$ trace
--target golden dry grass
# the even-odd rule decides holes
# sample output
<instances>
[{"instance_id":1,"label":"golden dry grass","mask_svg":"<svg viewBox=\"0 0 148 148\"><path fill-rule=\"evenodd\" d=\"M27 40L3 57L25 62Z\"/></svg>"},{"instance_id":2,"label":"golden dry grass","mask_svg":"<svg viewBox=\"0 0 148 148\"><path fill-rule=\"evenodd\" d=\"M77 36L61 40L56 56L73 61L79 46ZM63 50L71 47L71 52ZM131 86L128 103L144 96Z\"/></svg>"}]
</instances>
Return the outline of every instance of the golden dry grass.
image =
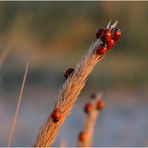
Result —
<instances>
[{"instance_id":1,"label":"golden dry grass","mask_svg":"<svg viewBox=\"0 0 148 148\"><path fill-rule=\"evenodd\" d=\"M45 124L40 128L39 133L37 137L36 141L34 145L36 147L48 147L52 145L60 129L66 118L70 113L72 109L74 104L77 99L87 80L88 75L91 73L94 67L103 57L99 55L96 54L96 50L95 50L101 42L100 38L98 39L97 39L95 43L92 43L88 52L77 65L73 74L68 77L68 78L62 86L62 87L59 92L58 98L56 103L54 109L59 109L61 113L61 119L56 123L53 122L51 116L51 114ZM117 25L117 22L116 22L110 27L113 27ZM110 21L108 25L107 27L109 27Z\"/></svg>"},{"instance_id":2,"label":"golden dry grass","mask_svg":"<svg viewBox=\"0 0 148 148\"><path fill-rule=\"evenodd\" d=\"M11 147L10 146L12 142L12 140L16 126L16 123L18 115L19 109L21 104L22 98L23 93L25 84L28 71L29 62L28 64L27 62L24 75L22 84L19 96L16 109L13 121L10 133L8 141L7 147Z\"/></svg>"},{"instance_id":3,"label":"golden dry grass","mask_svg":"<svg viewBox=\"0 0 148 148\"><path fill-rule=\"evenodd\" d=\"M101 111L97 110L96 106L98 101L99 101L101 97L102 96L97 94L94 99L89 102L91 103L93 107L92 109L87 115L86 119L84 123L84 127L82 131L85 135L85 140L83 141L82 142L79 138L78 142L78 146L81 147L90 147L92 146L92 142L95 128L96 121L98 116L100 112Z\"/></svg>"}]
</instances>

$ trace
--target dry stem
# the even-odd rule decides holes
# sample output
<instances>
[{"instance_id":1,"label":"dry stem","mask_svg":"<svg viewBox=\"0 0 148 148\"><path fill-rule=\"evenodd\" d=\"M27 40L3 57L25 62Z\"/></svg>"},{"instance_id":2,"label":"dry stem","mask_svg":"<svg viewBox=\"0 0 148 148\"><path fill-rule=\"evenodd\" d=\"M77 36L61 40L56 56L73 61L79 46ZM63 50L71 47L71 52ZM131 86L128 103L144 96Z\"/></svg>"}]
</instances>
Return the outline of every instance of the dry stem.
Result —
<instances>
[{"instance_id":1,"label":"dry stem","mask_svg":"<svg viewBox=\"0 0 148 148\"><path fill-rule=\"evenodd\" d=\"M57 104L56 102L55 107L54 109L58 108L61 112L62 118L56 123L53 122L50 115L49 117L45 124L40 128L39 133L37 137L37 139L34 145L34 146L39 147L49 147L54 141L59 130L67 116L69 115L75 102L81 91L85 85L88 75L89 75L98 61L102 60L103 56L102 58L101 56L96 54L95 50L97 46L101 43L101 40L99 39L94 43L92 44L88 52L77 65L73 74L74 75L69 76L68 78L63 85L59 92Z\"/></svg>"},{"instance_id":2,"label":"dry stem","mask_svg":"<svg viewBox=\"0 0 148 148\"><path fill-rule=\"evenodd\" d=\"M93 109L87 116L84 127L83 132L85 135L86 138L82 143L79 139L78 143L78 146L81 147L90 147L92 146L92 142L94 131L97 118L100 112L96 109L96 104L99 99L100 99L100 95L97 95L95 99L94 97L94 100L91 101L92 106L93 104Z\"/></svg>"},{"instance_id":3,"label":"dry stem","mask_svg":"<svg viewBox=\"0 0 148 148\"><path fill-rule=\"evenodd\" d=\"M7 147L10 147L14 133L16 125L16 122L19 110L22 98L22 96L25 84L28 71L28 67L29 63L27 63L26 66L24 75L22 84L20 92L19 97L17 104L17 105L14 117L12 126L9 137Z\"/></svg>"}]
</instances>

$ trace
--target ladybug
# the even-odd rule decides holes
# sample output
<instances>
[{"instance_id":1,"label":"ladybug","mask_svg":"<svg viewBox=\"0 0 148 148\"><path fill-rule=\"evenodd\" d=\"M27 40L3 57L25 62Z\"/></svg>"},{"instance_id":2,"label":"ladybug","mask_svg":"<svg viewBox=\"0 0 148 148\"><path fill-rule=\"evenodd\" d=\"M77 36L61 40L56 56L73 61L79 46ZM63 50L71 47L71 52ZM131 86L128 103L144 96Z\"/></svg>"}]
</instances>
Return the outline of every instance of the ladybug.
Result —
<instances>
[{"instance_id":1,"label":"ladybug","mask_svg":"<svg viewBox=\"0 0 148 148\"><path fill-rule=\"evenodd\" d=\"M52 121L55 123L59 121L62 117L61 113L59 109L56 109L52 112L51 117Z\"/></svg>"},{"instance_id":2,"label":"ladybug","mask_svg":"<svg viewBox=\"0 0 148 148\"><path fill-rule=\"evenodd\" d=\"M84 132L80 132L79 135L78 139L79 139L80 142L82 142L86 141L86 134Z\"/></svg>"},{"instance_id":3,"label":"ladybug","mask_svg":"<svg viewBox=\"0 0 148 148\"><path fill-rule=\"evenodd\" d=\"M69 68L65 70L64 75L65 79L67 79L69 75L73 73L74 72L74 68Z\"/></svg>"},{"instance_id":4,"label":"ladybug","mask_svg":"<svg viewBox=\"0 0 148 148\"><path fill-rule=\"evenodd\" d=\"M90 97L93 99L97 98L96 97L96 93L93 93L93 95L92 93Z\"/></svg>"},{"instance_id":5,"label":"ladybug","mask_svg":"<svg viewBox=\"0 0 148 148\"><path fill-rule=\"evenodd\" d=\"M96 53L99 55L103 55L107 53L107 45L105 43L101 43L96 49Z\"/></svg>"},{"instance_id":6,"label":"ladybug","mask_svg":"<svg viewBox=\"0 0 148 148\"><path fill-rule=\"evenodd\" d=\"M104 31L104 29L102 28L100 28L96 30L96 38L99 38L102 34Z\"/></svg>"},{"instance_id":7,"label":"ladybug","mask_svg":"<svg viewBox=\"0 0 148 148\"><path fill-rule=\"evenodd\" d=\"M112 36L110 29L105 29L103 34L102 37L102 41L109 42L111 40Z\"/></svg>"},{"instance_id":8,"label":"ladybug","mask_svg":"<svg viewBox=\"0 0 148 148\"><path fill-rule=\"evenodd\" d=\"M85 113L89 114L93 109L93 105L91 103L87 103L84 108Z\"/></svg>"},{"instance_id":9,"label":"ladybug","mask_svg":"<svg viewBox=\"0 0 148 148\"><path fill-rule=\"evenodd\" d=\"M118 41L119 40L121 36L121 32L119 28L113 28L111 31L112 35L112 39L115 41Z\"/></svg>"},{"instance_id":10,"label":"ladybug","mask_svg":"<svg viewBox=\"0 0 148 148\"><path fill-rule=\"evenodd\" d=\"M107 44L107 48L109 51L112 47L113 49L114 44L115 46L115 42L112 38Z\"/></svg>"},{"instance_id":11,"label":"ladybug","mask_svg":"<svg viewBox=\"0 0 148 148\"><path fill-rule=\"evenodd\" d=\"M99 100L96 104L96 109L100 111L105 107L105 102L103 100Z\"/></svg>"}]
</instances>

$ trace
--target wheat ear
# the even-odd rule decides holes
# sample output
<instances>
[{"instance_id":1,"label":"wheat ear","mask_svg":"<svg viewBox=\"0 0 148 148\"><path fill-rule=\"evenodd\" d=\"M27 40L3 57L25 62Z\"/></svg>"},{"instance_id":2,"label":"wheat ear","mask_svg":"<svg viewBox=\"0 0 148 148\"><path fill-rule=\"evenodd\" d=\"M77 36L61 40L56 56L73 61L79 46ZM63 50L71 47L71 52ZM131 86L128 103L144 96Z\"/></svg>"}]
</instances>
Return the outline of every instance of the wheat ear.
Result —
<instances>
[{"instance_id":1,"label":"wheat ear","mask_svg":"<svg viewBox=\"0 0 148 148\"><path fill-rule=\"evenodd\" d=\"M53 122L51 114L45 124L40 128L39 133L37 137L36 141L34 145L36 147L49 147L54 141L56 137L59 130L67 116L69 115L75 102L81 91L85 85L88 75L90 74L96 64L101 60L102 60L103 56L99 55L96 54L96 49L101 43L102 42L100 38L98 39L97 39L95 43L92 43L88 52L77 65L75 69L73 74L69 76L63 85L59 92L58 99L57 103L55 105L54 110L58 109L60 113L60 119L57 123Z\"/></svg>"},{"instance_id":2,"label":"wheat ear","mask_svg":"<svg viewBox=\"0 0 148 148\"><path fill-rule=\"evenodd\" d=\"M101 98L101 95L95 95L95 96L91 102L87 104L86 103L85 110L87 114L86 120L84 125L84 129L82 131L79 135L78 143L78 147L90 147L92 146L92 142L95 126L97 118L100 112L99 108L98 110L97 107L97 103L99 103L103 101L99 98Z\"/></svg>"},{"instance_id":3,"label":"wheat ear","mask_svg":"<svg viewBox=\"0 0 148 148\"><path fill-rule=\"evenodd\" d=\"M24 88L25 84L28 71L29 62L28 64L27 62L24 75L22 84L19 96L16 109L13 121L10 133L8 141L7 147L10 147L14 133L16 125L16 122L19 110L22 98Z\"/></svg>"}]
</instances>

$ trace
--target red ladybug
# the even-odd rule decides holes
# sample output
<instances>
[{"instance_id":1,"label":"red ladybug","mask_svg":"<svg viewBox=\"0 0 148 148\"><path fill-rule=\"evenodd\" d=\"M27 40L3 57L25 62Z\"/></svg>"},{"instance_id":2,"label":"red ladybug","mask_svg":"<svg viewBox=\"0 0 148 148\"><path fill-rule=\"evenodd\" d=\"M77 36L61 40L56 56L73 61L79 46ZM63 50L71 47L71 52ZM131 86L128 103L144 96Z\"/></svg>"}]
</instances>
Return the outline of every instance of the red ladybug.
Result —
<instances>
[{"instance_id":1,"label":"red ladybug","mask_svg":"<svg viewBox=\"0 0 148 148\"><path fill-rule=\"evenodd\" d=\"M96 53L99 55L103 55L107 53L107 45L105 43L101 43L96 49Z\"/></svg>"},{"instance_id":2,"label":"red ladybug","mask_svg":"<svg viewBox=\"0 0 148 148\"><path fill-rule=\"evenodd\" d=\"M110 29L105 29L103 35L102 36L102 40L106 42L109 42L111 40L112 36Z\"/></svg>"},{"instance_id":3,"label":"red ladybug","mask_svg":"<svg viewBox=\"0 0 148 148\"><path fill-rule=\"evenodd\" d=\"M88 103L86 104L84 109L85 113L89 114L93 109L93 105L90 103Z\"/></svg>"},{"instance_id":4,"label":"red ladybug","mask_svg":"<svg viewBox=\"0 0 148 148\"><path fill-rule=\"evenodd\" d=\"M96 109L100 111L105 107L105 102L103 100L99 100L96 105Z\"/></svg>"},{"instance_id":5,"label":"red ladybug","mask_svg":"<svg viewBox=\"0 0 148 148\"><path fill-rule=\"evenodd\" d=\"M99 38L102 34L104 30L103 28L100 28L96 30L96 37Z\"/></svg>"},{"instance_id":6,"label":"red ladybug","mask_svg":"<svg viewBox=\"0 0 148 148\"><path fill-rule=\"evenodd\" d=\"M74 72L74 68L69 68L64 72L64 76L66 80L67 79L69 75L73 73Z\"/></svg>"},{"instance_id":7,"label":"red ladybug","mask_svg":"<svg viewBox=\"0 0 148 148\"><path fill-rule=\"evenodd\" d=\"M79 134L79 138L78 136L80 142L82 142L86 141L86 134L84 132L80 132Z\"/></svg>"},{"instance_id":8,"label":"red ladybug","mask_svg":"<svg viewBox=\"0 0 148 148\"><path fill-rule=\"evenodd\" d=\"M62 117L61 113L59 109L56 109L52 112L51 117L52 121L55 123L59 121Z\"/></svg>"},{"instance_id":9,"label":"red ladybug","mask_svg":"<svg viewBox=\"0 0 148 148\"><path fill-rule=\"evenodd\" d=\"M114 44L115 46L115 42L112 38L107 44L107 48L109 51L112 47L113 49Z\"/></svg>"},{"instance_id":10,"label":"red ladybug","mask_svg":"<svg viewBox=\"0 0 148 148\"><path fill-rule=\"evenodd\" d=\"M119 40L121 36L121 32L119 28L113 28L111 31L112 35L112 39L115 41L118 41Z\"/></svg>"}]
</instances>

